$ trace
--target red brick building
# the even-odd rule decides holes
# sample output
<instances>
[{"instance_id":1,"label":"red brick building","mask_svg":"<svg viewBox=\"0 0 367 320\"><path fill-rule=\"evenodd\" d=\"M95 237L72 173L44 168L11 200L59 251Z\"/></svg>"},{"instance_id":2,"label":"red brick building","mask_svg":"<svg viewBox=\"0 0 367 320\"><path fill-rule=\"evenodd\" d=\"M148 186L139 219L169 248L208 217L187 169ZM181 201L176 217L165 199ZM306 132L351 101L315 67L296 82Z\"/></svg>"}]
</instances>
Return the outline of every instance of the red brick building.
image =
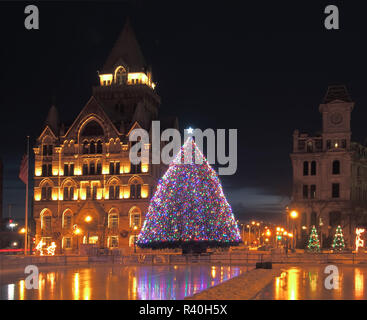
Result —
<instances>
[{"instance_id":1,"label":"red brick building","mask_svg":"<svg viewBox=\"0 0 367 320\"><path fill-rule=\"evenodd\" d=\"M46 123L34 147L35 159L34 192L34 205L33 212L36 223L36 243L42 239L47 245L55 241L59 252L77 252L81 243L93 243L102 248L127 248L134 245L134 240L142 225L154 189L165 168L159 165L131 165L129 158L130 143L129 134L133 128L143 128L149 131L152 120L163 120L160 127L178 128L177 118L160 119L159 114L160 98L156 92L151 69L146 63L130 24L127 22L99 74L99 85L93 88L93 94L74 121L70 126L66 126L60 121L56 107L52 106L49 112Z\"/></svg>"}]
</instances>

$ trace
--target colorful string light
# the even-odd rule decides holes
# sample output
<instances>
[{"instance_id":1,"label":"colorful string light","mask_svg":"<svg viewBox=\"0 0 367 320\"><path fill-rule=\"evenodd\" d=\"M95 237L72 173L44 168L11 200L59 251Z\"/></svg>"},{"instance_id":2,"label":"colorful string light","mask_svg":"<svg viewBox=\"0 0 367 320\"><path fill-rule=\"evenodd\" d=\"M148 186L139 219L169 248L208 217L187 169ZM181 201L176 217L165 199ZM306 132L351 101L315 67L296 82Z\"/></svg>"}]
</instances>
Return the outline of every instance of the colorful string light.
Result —
<instances>
[{"instance_id":1,"label":"colorful string light","mask_svg":"<svg viewBox=\"0 0 367 320\"><path fill-rule=\"evenodd\" d=\"M241 241L240 232L230 206L225 197L217 174L211 167L190 136L182 147L180 151L170 165L166 173L160 180L155 193L151 200L144 224L137 240L137 246L144 248L175 248L185 246L190 243L195 244L200 243L207 247L238 245Z\"/></svg>"}]
</instances>

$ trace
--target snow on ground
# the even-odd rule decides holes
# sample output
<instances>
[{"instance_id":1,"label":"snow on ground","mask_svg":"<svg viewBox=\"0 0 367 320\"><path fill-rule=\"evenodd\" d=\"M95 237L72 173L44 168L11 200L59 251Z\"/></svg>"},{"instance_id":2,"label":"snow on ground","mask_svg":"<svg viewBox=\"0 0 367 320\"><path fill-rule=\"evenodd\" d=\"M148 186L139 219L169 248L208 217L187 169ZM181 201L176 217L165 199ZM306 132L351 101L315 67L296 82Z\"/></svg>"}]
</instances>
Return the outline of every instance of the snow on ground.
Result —
<instances>
[{"instance_id":1,"label":"snow on ground","mask_svg":"<svg viewBox=\"0 0 367 320\"><path fill-rule=\"evenodd\" d=\"M281 268L276 268L274 269L255 269L247 272L237 277L231 279L218 285L201 292L185 299L189 300L246 300L254 298L258 292L262 290L266 286L277 276L279 276L281 272Z\"/></svg>"}]
</instances>

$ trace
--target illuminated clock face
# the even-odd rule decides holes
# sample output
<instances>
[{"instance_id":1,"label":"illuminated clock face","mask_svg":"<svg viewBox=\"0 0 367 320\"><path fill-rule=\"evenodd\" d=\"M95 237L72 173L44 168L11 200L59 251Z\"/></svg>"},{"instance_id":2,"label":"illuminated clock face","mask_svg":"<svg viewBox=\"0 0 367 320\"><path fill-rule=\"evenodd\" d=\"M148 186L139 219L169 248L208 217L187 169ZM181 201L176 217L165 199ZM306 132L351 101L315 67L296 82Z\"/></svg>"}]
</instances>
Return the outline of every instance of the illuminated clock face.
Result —
<instances>
[{"instance_id":1,"label":"illuminated clock face","mask_svg":"<svg viewBox=\"0 0 367 320\"><path fill-rule=\"evenodd\" d=\"M337 113L333 113L330 118L331 122L331 123L336 124L340 124L342 122L343 118L341 114L336 112Z\"/></svg>"}]
</instances>

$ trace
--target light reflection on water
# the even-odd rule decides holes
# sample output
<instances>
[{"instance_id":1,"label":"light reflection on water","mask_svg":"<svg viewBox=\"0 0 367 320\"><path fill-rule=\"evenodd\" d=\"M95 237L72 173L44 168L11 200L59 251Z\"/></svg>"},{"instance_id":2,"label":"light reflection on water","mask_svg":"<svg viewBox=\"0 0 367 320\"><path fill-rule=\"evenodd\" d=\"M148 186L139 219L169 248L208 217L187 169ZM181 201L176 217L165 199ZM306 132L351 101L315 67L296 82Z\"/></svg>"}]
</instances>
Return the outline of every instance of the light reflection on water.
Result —
<instances>
[{"instance_id":1,"label":"light reflection on water","mask_svg":"<svg viewBox=\"0 0 367 320\"><path fill-rule=\"evenodd\" d=\"M49 299L59 300L63 299L68 300L112 299L125 299L134 300L138 299L151 300L169 300L182 299L236 276L246 271L246 267L201 265L189 266L124 266L80 268L70 268L49 272L39 272L39 289L26 290L24 279L15 279L10 283L0 284L0 299L4 300Z\"/></svg>"},{"instance_id":2,"label":"light reflection on water","mask_svg":"<svg viewBox=\"0 0 367 320\"><path fill-rule=\"evenodd\" d=\"M305 300L322 299L326 300L343 299L367 299L367 293L364 289L365 285L367 271L367 267L356 267L348 265L338 265L339 275L339 286L335 289L326 289L325 284L325 280L329 273L324 273L326 265L321 266L303 266L291 267L284 269L280 276L276 277L272 283L260 292L256 299L275 300Z\"/></svg>"}]
</instances>

